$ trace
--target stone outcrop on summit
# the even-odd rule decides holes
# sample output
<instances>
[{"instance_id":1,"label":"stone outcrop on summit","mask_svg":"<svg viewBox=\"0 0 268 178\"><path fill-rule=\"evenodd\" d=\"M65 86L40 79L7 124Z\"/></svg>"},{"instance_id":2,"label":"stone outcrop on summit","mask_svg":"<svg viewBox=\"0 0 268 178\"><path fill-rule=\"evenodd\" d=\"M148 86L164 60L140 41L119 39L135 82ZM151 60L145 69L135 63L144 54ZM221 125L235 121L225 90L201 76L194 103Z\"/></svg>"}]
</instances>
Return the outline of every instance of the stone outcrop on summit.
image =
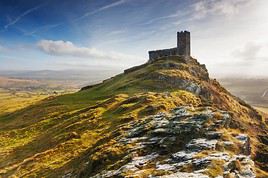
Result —
<instances>
[{"instance_id":1,"label":"stone outcrop on summit","mask_svg":"<svg viewBox=\"0 0 268 178\"><path fill-rule=\"evenodd\" d=\"M92 177L145 177L149 176L154 177L164 177L191 178L228 177L251 178L256 177L254 163L250 156L250 146L248 134L240 134L226 133L224 129L228 129L232 118L227 111L216 110L209 107L201 107L195 108L187 106L178 107L167 113L162 113L142 119L138 123L132 122L127 124L130 129L126 129L126 133L115 138L118 144L127 145L132 145L126 156L122 160L125 164L115 170L103 171ZM147 173L153 169L150 175Z\"/></svg>"},{"instance_id":2,"label":"stone outcrop on summit","mask_svg":"<svg viewBox=\"0 0 268 178\"><path fill-rule=\"evenodd\" d=\"M206 67L191 57L175 55L158 58L143 65L126 70L123 75L131 76L129 86L142 87L144 92L150 88L154 97L163 96L165 101L170 101L174 104L161 103L155 104L148 104L137 119L132 119L128 122L120 125L114 133L115 148L126 148L124 154L119 158L108 166L103 167L97 164L100 162L90 162L88 167L84 169L83 175L89 175L95 178L102 177L137 177L190 178L207 178L211 177L224 178L243 178L266 177L265 173L261 174L266 159L257 159L261 151L259 144L258 136L267 134L268 129L263 119L254 109L238 98L232 95L226 90L214 79L210 79ZM190 101L183 104L176 100L181 97L177 97L172 94L173 91L188 92L195 96L194 103L189 95L184 98ZM124 103L130 105L134 104L133 109L138 107L133 103L139 102L139 95L135 94L133 99L129 98ZM118 89L127 88L125 85L119 86L118 84ZM87 170L91 170L91 174L86 174ZM110 82L117 81L114 77ZM150 81L149 86L145 81ZM122 117L128 117L127 114ZM268 154L265 152L266 158Z\"/></svg>"}]
</instances>

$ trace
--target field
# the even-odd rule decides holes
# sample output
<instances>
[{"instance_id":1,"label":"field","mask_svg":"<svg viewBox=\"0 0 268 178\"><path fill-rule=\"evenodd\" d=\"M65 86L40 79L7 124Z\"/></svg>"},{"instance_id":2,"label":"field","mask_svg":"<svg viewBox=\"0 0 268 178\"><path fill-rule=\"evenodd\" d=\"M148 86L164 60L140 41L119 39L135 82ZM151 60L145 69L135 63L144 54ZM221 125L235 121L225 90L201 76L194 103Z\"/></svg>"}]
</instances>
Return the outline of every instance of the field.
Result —
<instances>
[{"instance_id":1,"label":"field","mask_svg":"<svg viewBox=\"0 0 268 178\"><path fill-rule=\"evenodd\" d=\"M221 79L219 80L222 85L234 95L244 100L251 105L256 109L264 113L268 114L268 79L253 79L255 78L247 79L236 79L224 78L226 79Z\"/></svg>"},{"instance_id":2,"label":"field","mask_svg":"<svg viewBox=\"0 0 268 178\"><path fill-rule=\"evenodd\" d=\"M3 89L0 89L0 115L10 113L28 106L33 104L51 95L48 94L35 92L21 91L15 91Z\"/></svg>"},{"instance_id":3,"label":"field","mask_svg":"<svg viewBox=\"0 0 268 178\"><path fill-rule=\"evenodd\" d=\"M264 78L265 79L253 79L255 78L247 79L233 79L227 78L229 79L221 79L219 80L222 85L234 95L244 100L251 105L262 108L268 108L268 79Z\"/></svg>"},{"instance_id":4,"label":"field","mask_svg":"<svg viewBox=\"0 0 268 178\"><path fill-rule=\"evenodd\" d=\"M8 114L34 104L46 98L51 96L55 96L63 94L72 92L78 90L73 87L66 86L70 84L63 85L55 84L55 82L47 81L36 80L22 79L2 77L0 77L0 116Z\"/></svg>"},{"instance_id":5,"label":"field","mask_svg":"<svg viewBox=\"0 0 268 178\"><path fill-rule=\"evenodd\" d=\"M21 109L38 102L48 97L52 96L56 96L61 94L70 93L78 90L77 84L74 86L74 82L54 81L39 80L21 79L14 78L0 77L0 115L4 115ZM268 91L266 95L266 91L268 90L268 80L264 79L220 79L220 83L224 86L233 94L244 100L255 107L260 111L268 113Z\"/></svg>"},{"instance_id":6,"label":"field","mask_svg":"<svg viewBox=\"0 0 268 178\"><path fill-rule=\"evenodd\" d=\"M264 113L268 114L268 107L256 107L254 108Z\"/></svg>"}]
</instances>

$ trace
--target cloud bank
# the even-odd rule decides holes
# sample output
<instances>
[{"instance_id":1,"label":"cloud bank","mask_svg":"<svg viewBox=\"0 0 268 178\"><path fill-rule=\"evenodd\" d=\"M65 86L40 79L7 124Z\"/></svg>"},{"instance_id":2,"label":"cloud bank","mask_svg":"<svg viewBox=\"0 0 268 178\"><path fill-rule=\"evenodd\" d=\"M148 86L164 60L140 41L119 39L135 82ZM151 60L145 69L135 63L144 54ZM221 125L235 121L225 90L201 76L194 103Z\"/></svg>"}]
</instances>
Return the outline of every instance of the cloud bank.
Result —
<instances>
[{"instance_id":1,"label":"cloud bank","mask_svg":"<svg viewBox=\"0 0 268 178\"><path fill-rule=\"evenodd\" d=\"M133 60L137 59L137 57L120 53L108 51L101 51L95 48L81 47L75 46L72 42L59 40L60 41L46 40L42 40L37 43L37 47L42 51L50 55L59 56L69 56L81 58L105 59L108 60Z\"/></svg>"}]
</instances>

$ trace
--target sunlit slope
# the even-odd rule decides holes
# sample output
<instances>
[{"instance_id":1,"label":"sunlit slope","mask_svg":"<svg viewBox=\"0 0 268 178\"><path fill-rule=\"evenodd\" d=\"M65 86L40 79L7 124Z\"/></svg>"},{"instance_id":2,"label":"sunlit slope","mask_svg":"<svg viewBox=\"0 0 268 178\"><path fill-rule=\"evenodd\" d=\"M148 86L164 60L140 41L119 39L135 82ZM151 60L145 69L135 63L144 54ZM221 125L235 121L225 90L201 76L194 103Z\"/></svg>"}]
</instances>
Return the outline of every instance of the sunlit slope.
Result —
<instances>
[{"instance_id":1,"label":"sunlit slope","mask_svg":"<svg viewBox=\"0 0 268 178\"><path fill-rule=\"evenodd\" d=\"M178 106L204 107L208 106L217 109L228 110L233 115L232 126L232 132L246 131L252 137L252 155L258 159L256 163L263 169L267 169L265 160L258 158L259 153L268 157L267 145L259 143L259 138L266 139L267 129L263 118L253 109L242 101L236 98L219 85L217 81L209 79L205 66L201 65L194 59L185 60L178 57L169 57L128 71L105 81L98 85L87 87L76 93L45 99L40 103L0 117L0 176L7 177L13 175L19 177L61 177L65 175L92 176L102 170L111 169L123 164L122 159L132 147L131 143L127 145L119 144L115 138L119 135L124 135L126 130L132 126L127 124L131 122L137 123L148 116L162 112L168 112ZM264 174L259 170L260 174Z\"/></svg>"},{"instance_id":2,"label":"sunlit slope","mask_svg":"<svg viewBox=\"0 0 268 178\"><path fill-rule=\"evenodd\" d=\"M0 75L0 115L2 115L10 113L24 108L31 105L35 104L41 100L42 100L50 96L54 96L62 94L69 93L77 91L77 90L70 88L71 89L66 89L63 85L50 83L47 81L28 80L12 78L2 77Z\"/></svg>"},{"instance_id":3,"label":"sunlit slope","mask_svg":"<svg viewBox=\"0 0 268 178\"><path fill-rule=\"evenodd\" d=\"M48 95L34 92L18 91L17 92L4 89L0 89L0 115L16 111L25 107L33 104L47 97L48 97Z\"/></svg>"}]
</instances>

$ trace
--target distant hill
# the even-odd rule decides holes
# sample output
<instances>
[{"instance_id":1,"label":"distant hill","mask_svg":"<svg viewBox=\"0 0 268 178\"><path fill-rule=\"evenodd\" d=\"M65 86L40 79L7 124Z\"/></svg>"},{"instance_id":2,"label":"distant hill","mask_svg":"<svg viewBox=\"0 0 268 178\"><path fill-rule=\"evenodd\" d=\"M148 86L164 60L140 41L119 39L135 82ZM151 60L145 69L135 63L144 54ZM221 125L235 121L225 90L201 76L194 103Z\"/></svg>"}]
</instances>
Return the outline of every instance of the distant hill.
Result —
<instances>
[{"instance_id":1,"label":"distant hill","mask_svg":"<svg viewBox=\"0 0 268 178\"><path fill-rule=\"evenodd\" d=\"M85 70L63 70L59 71L53 70L49 70L27 71L0 71L0 76L12 78L26 79L30 80L55 81L61 84L67 83L75 85L80 87L89 84L93 84L98 83L107 78L116 74L120 73L120 71L115 69L101 69L95 68L97 69Z\"/></svg>"},{"instance_id":2,"label":"distant hill","mask_svg":"<svg viewBox=\"0 0 268 178\"><path fill-rule=\"evenodd\" d=\"M19 79L13 78L1 77L0 75L0 88L10 88L19 87L17 88L21 87L34 86L38 86L42 85L42 83L35 80Z\"/></svg>"},{"instance_id":3,"label":"distant hill","mask_svg":"<svg viewBox=\"0 0 268 178\"><path fill-rule=\"evenodd\" d=\"M61 94L73 92L77 91L74 85L68 85L68 83L61 84L61 82L38 80L23 79L3 77L0 76L0 115L6 114L24 108L50 96L55 96Z\"/></svg>"},{"instance_id":4,"label":"distant hill","mask_svg":"<svg viewBox=\"0 0 268 178\"><path fill-rule=\"evenodd\" d=\"M242 100L232 95L215 80L210 78L205 65L200 65L196 59L174 56L161 58L151 63L147 63L127 70L123 73L97 84L84 87L78 92L70 94L48 98L39 103L9 114L0 116L0 176L7 177L11 176L22 177L145 177L194 177L198 178L221 177L268 177L268 123L267 118L261 115L253 108Z\"/></svg>"},{"instance_id":5,"label":"distant hill","mask_svg":"<svg viewBox=\"0 0 268 178\"><path fill-rule=\"evenodd\" d=\"M238 78L240 79L232 78L221 78L223 79L219 79L219 80L224 87L225 87L235 95L246 101L250 104L256 106L264 107L268 107L268 78Z\"/></svg>"}]
</instances>

